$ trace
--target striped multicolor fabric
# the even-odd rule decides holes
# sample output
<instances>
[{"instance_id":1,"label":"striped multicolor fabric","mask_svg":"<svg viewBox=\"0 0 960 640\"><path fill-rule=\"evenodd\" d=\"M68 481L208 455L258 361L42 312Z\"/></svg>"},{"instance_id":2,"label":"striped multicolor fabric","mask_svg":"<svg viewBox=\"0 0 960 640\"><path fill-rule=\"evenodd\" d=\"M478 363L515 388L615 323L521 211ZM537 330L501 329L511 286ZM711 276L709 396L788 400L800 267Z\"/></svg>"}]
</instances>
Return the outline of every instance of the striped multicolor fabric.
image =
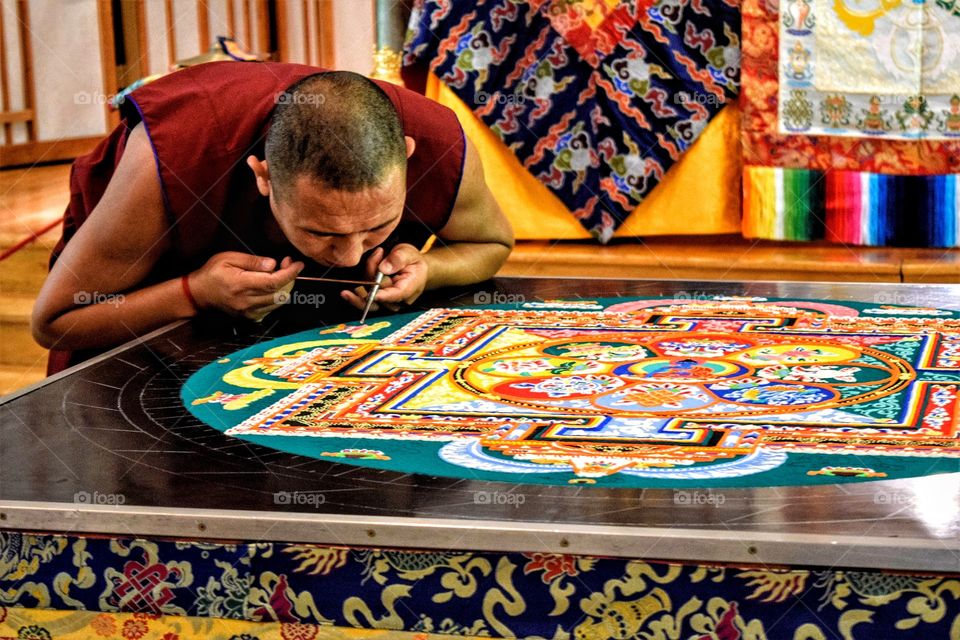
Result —
<instances>
[{"instance_id":1,"label":"striped multicolor fabric","mask_svg":"<svg viewBox=\"0 0 960 640\"><path fill-rule=\"evenodd\" d=\"M825 240L856 245L954 247L960 246L960 174L920 176L890 175L853 171L825 171L756 166L747 166L744 170L744 195L743 232L746 237L781 240Z\"/></svg>"}]
</instances>

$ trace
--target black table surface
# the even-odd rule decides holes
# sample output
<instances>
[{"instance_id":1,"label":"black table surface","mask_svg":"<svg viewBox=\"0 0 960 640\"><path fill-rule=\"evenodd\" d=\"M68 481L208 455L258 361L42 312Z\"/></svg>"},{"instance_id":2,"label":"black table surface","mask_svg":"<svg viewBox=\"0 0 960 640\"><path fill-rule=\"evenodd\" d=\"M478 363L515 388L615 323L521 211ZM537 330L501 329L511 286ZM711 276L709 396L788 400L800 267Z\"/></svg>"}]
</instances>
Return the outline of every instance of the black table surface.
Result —
<instances>
[{"instance_id":1,"label":"black table surface","mask_svg":"<svg viewBox=\"0 0 960 640\"><path fill-rule=\"evenodd\" d=\"M0 528L123 535L288 541L415 548L544 551L684 560L865 567L960 572L960 460L955 473L904 480L792 487L722 489L723 499L679 505L675 491L510 484L392 472L297 456L230 438L196 420L178 398L183 380L206 363L251 344L307 328L357 319L357 312L337 303L336 289L318 289L330 303L305 311L292 305L259 325L220 317L169 326L0 401ZM469 288L430 292L414 308L463 306L479 301L529 301L563 297L670 296L697 301L723 295L883 303L960 309L960 286L814 283L501 278ZM479 491L523 496L495 504L476 500ZM323 498L284 504L276 496L293 491Z\"/></svg>"}]
</instances>

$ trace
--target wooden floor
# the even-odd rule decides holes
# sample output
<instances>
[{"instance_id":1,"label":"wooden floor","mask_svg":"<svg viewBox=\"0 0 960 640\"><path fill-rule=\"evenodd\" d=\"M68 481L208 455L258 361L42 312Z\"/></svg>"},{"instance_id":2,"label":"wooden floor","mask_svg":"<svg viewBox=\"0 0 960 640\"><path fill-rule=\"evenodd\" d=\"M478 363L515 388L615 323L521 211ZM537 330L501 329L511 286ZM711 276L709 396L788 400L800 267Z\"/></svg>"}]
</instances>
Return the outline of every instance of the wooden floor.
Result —
<instances>
[{"instance_id":1,"label":"wooden floor","mask_svg":"<svg viewBox=\"0 0 960 640\"><path fill-rule=\"evenodd\" d=\"M761 241L731 235L639 238L606 246L574 241L533 241L519 242L501 273L514 276L569 276L625 278L748 280L767 280L890 283L960 283L960 251L940 249L883 248L856 247L832 244Z\"/></svg>"},{"instance_id":2,"label":"wooden floor","mask_svg":"<svg viewBox=\"0 0 960 640\"><path fill-rule=\"evenodd\" d=\"M44 378L47 352L34 342L29 330L29 318L33 303L46 275L49 253L61 234L58 228L41 236L37 241L0 263L0 395ZM63 164L32 168L0 171L0 252L61 217L68 199L69 164Z\"/></svg>"},{"instance_id":3,"label":"wooden floor","mask_svg":"<svg viewBox=\"0 0 960 640\"><path fill-rule=\"evenodd\" d=\"M790 280L794 281L960 283L960 250L865 248L811 243L783 243L747 240L738 236L693 236L689 237L639 238L602 247L591 243L571 241L520 241L502 271L502 275L555 277L684 279L701 280ZM0 395L43 378L46 352L33 342L29 330L29 311L45 277L47 258L61 231L55 229L0 264ZM31 168L0 171L0 252L61 216L68 199L69 165L63 164Z\"/></svg>"}]
</instances>

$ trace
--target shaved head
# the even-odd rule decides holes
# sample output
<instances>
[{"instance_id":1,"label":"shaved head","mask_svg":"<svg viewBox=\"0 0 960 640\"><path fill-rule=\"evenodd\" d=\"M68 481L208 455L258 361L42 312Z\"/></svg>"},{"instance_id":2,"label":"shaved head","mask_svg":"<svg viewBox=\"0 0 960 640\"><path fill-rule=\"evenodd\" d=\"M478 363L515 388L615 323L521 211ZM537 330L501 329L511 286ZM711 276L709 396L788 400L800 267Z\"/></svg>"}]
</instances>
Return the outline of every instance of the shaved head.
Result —
<instances>
[{"instance_id":1,"label":"shaved head","mask_svg":"<svg viewBox=\"0 0 960 640\"><path fill-rule=\"evenodd\" d=\"M364 76L350 72L336 71L320 73L306 77L279 94L266 139L265 150L271 181L281 197L286 197L296 180L303 177L319 182L323 187L348 192L356 192L379 186L399 169L405 177L407 152L402 128L396 109L384 91Z\"/></svg>"}]
</instances>

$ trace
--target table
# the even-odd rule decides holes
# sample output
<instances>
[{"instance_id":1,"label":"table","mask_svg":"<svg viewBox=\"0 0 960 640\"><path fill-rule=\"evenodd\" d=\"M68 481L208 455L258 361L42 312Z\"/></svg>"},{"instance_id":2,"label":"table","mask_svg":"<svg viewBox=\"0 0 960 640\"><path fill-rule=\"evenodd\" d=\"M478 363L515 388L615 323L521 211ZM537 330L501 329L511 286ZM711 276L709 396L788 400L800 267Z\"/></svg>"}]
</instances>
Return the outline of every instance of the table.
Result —
<instances>
[{"instance_id":1,"label":"table","mask_svg":"<svg viewBox=\"0 0 960 640\"><path fill-rule=\"evenodd\" d=\"M0 531L61 533L71 541L93 534L134 539L223 540L370 549L432 550L434 557L462 552L501 558L593 558L620 559L613 576L634 560L653 560L684 567L727 566L848 569L882 575L895 571L960 574L960 460L955 473L903 480L834 485L724 489L723 499L678 506L676 491L521 485L405 474L301 457L246 443L210 429L188 413L178 398L182 381L205 363L256 342L290 333L317 320L298 311L256 325L222 319L174 324L4 399L0 405ZM886 302L960 310L960 286L810 283L503 278L474 287L430 293L417 307L470 305L477 300L538 300L564 297L685 296L692 301L720 295ZM475 495L494 492L524 496L522 501L477 502ZM353 320L355 312L330 306L323 318L330 323ZM278 503L277 494L323 495L322 500ZM569 560L561 560L555 572L577 575ZM763 593L787 593L767 580ZM152 600L142 610L168 613ZM958 615L955 598L946 607Z\"/></svg>"}]
</instances>

